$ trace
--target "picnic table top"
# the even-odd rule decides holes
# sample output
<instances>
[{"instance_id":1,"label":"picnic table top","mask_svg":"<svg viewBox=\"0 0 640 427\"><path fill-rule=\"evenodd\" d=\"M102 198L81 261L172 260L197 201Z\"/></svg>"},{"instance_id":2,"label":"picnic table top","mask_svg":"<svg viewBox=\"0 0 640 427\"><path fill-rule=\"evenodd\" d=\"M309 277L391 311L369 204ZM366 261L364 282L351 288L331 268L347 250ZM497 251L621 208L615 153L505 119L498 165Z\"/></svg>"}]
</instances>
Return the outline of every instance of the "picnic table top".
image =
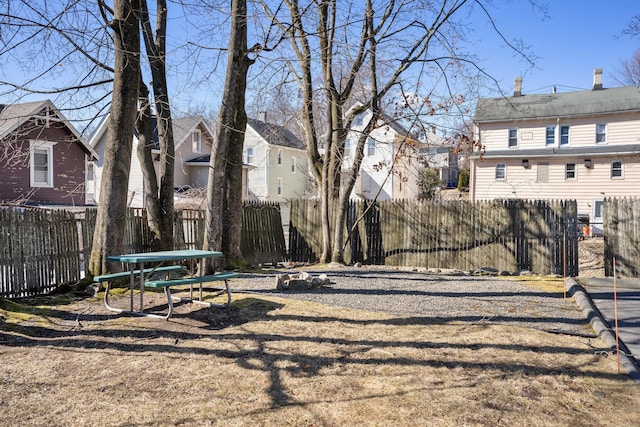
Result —
<instances>
[{"instance_id":1,"label":"picnic table top","mask_svg":"<svg viewBox=\"0 0 640 427\"><path fill-rule=\"evenodd\" d=\"M138 253L109 256L107 260L116 262L137 263L152 262L173 261L185 259L212 258L221 257L224 253L217 251L208 251L196 249L186 249L184 250L158 251L154 252Z\"/></svg>"}]
</instances>

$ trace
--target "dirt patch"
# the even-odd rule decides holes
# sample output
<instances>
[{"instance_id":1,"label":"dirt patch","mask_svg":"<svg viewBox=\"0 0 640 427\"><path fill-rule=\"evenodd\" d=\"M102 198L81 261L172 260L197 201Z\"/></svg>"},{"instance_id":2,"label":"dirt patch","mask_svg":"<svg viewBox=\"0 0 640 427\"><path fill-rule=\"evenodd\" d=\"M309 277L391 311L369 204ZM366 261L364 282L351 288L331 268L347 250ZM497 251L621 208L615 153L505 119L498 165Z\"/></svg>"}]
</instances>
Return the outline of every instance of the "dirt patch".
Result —
<instances>
[{"instance_id":1,"label":"dirt patch","mask_svg":"<svg viewBox=\"0 0 640 427\"><path fill-rule=\"evenodd\" d=\"M99 299L64 302L42 299L26 305L3 304L0 310L0 388L0 425L211 425L306 426L329 425L414 425L449 426L543 425L548 426L639 425L640 389L625 375L618 375L614 358L600 339L583 335L558 334L520 327L438 317L400 316L269 296L236 293L230 309L210 309L192 304L180 304L170 321L109 314ZM150 295L149 304L162 302L162 294Z\"/></svg>"}]
</instances>

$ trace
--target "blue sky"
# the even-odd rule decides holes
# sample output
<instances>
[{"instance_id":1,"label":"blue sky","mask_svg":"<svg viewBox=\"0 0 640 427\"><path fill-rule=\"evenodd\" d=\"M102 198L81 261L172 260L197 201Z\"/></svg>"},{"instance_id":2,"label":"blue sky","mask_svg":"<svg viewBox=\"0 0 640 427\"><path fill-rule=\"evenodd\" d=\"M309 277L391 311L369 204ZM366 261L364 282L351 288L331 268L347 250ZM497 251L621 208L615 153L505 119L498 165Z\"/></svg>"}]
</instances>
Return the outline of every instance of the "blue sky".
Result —
<instances>
[{"instance_id":1,"label":"blue sky","mask_svg":"<svg viewBox=\"0 0 640 427\"><path fill-rule=\"evenodd\" d=\"M550 92L552 85L557 85L559 91L583 89L590 89L593 81L593 69L603 67L603 82L605 87L619 86L612 78L621 67L621 61L629 58L640 45L640 39L621 34L634 15L640 14L640 0L582 0L548 0L548 18L544 19L540 13L534 10L528 2L522 1L497 1L493 16L499 28L503 30L508 39L521 38L539 58L534 69L516 58L486 25L483 33L478 33L474 48L488 71L495 77L508 92L512 92L514 77L523 76L523 94Z\"/></svg>"}]
</instances>

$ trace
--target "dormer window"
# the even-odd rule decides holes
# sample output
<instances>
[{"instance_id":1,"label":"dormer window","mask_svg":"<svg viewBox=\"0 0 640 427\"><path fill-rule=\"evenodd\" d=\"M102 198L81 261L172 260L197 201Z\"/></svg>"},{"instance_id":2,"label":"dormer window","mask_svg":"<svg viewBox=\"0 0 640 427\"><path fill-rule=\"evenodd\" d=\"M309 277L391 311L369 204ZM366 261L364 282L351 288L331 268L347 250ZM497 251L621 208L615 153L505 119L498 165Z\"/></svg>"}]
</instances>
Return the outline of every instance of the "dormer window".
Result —
<instances>
[{"instance_id":1,"label":"dormer window","mask_svg":"<svg viewBox=\"0 0 640 427\"><path fill-rule=\"evenodd\" d=\"M201 153L201 131L199 130L195 130L192 134L192 152L195 153Z\"/></svg>"}]
</instances>

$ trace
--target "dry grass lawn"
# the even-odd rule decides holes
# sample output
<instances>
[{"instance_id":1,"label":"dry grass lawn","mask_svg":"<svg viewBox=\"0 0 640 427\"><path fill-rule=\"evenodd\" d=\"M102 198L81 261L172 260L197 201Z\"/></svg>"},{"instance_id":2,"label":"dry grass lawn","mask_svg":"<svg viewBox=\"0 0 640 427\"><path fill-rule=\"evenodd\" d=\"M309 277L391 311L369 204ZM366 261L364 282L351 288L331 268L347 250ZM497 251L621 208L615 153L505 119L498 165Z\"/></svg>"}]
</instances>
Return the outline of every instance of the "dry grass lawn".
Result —
<instances>
[{"instance_id":1,"label":"dry grass lawn","mask_svg":"<svg viewBox=\"0 0 640 427\"><path fill-rule=\"evenodd\" d=\"M167 426L172 425L277 426L640 426L640 389L627 376L617 374L616 358L601 351L605 344L598 339L554 334L530 329L474 323L448 323L428 318L405 318L286 299L236 294L231 308L223 310L183 304L170 321L107 314L100 299L66 302L50 299L26 306L1 301L0 311L0 424L51 426Z\"/></svg>"}]
</instances>

